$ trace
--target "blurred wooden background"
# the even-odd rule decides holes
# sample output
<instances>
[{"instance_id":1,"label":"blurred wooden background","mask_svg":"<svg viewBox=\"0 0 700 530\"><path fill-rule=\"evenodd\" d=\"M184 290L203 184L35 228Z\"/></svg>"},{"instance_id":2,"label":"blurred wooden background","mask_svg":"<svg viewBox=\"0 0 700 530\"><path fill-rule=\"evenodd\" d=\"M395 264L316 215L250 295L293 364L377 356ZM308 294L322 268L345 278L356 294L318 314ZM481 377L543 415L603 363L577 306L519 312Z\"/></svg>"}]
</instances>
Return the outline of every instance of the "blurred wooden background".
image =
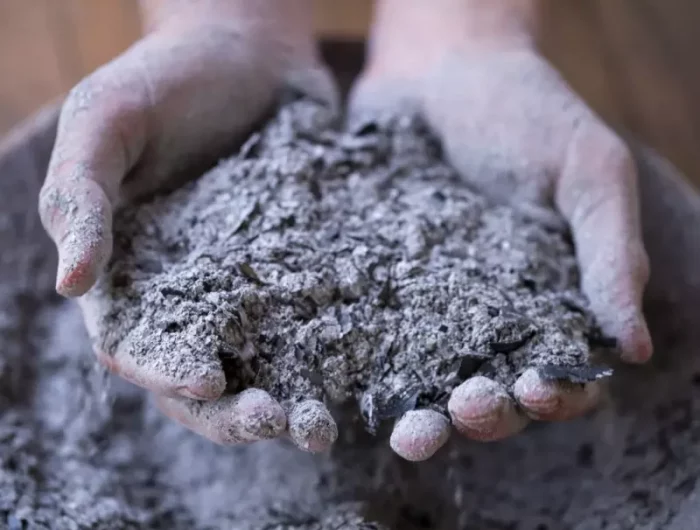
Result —
<instances>
[{"instance_id":1,"label":"blurred wooden background","mask_svg":"<svg viewBox=\"0 0 700 530\"><path fill-rule=\"evenodd\" d=\"M632 131L668 156L696 182L700 182L700 63L694 54L700 43L695 31L700 25L700 3L696 0L541 0L546 22L541 45L544 51L585 99L612 124ZM45 102L67 90L80 78L125 49L141 32L136 0L0 0L0 135ZM371 0L316 0L316 24L320 35L352 39L363 34L370 18Z\"/></svg>"}]
</instances>

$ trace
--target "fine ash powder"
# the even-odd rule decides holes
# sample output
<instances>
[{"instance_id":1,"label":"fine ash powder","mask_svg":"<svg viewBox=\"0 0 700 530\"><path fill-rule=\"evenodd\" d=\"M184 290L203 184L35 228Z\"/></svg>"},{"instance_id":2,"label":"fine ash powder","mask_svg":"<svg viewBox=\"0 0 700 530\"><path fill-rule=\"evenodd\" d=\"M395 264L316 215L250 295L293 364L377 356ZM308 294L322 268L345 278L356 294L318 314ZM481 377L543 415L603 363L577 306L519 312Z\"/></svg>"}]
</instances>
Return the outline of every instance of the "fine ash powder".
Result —
<instances>
[{"instance_id":1,"label":"fine ash powder","mask_svg":"<svg viewBox=\"0 0 700 530\"><path fill-rule=\"evenodd\" d=\"M598 335L579 289L576 262L567 234L527 219L509 207L492 205L469 189L440 157L439 147L417 119L403 118L367 121L347 131L336 130L331 111L303 99L287 105L232 158L183 189L121 212L115 221L115 250L107 272L86 297L87 306L97 314L96 346L110 355L119 347L143 364L182 379L223 363L230 393L251 387L263 388L284 403L312 397L338 404L356 398L370 430L414 407L434 406L443 411L451 389L474 373L491 376L509 389L526 368L536 365L545 376L582 382L610 373L606 369L591 367L589 352Z\"/></svg>"},{"instance_id":2,"label":"fine ash powder","mask_svg":"<svg viewBox=\"0 0 700 530\"><path fill-rule=\"evenodd\" d=\"M240 447L218 447L158 414L145 391L97 371L80 312L73 302L61 300L53 293L56 267L55 250L41 228L36 206L54 135L50 128L36 150L20 150L0 160L0 331L0 528L14 530L507 530L685 530L696 528L700 488L700 360L698 356L700 279L698 275L700 206L693 192L675 182L667 169L642 157L641 187L646 242L654 270L648 293L647 314L655 344L655 365L644 370L621 368L608 380L611 401L592 416L560 424L534 424L519 436L492 445L467 442L457 436L429 462L412 465L393 454L385 438L364 433L364 427L339 414L339 439L328 454L310 455L281 440Z\"/></svg>"}]
</instances>

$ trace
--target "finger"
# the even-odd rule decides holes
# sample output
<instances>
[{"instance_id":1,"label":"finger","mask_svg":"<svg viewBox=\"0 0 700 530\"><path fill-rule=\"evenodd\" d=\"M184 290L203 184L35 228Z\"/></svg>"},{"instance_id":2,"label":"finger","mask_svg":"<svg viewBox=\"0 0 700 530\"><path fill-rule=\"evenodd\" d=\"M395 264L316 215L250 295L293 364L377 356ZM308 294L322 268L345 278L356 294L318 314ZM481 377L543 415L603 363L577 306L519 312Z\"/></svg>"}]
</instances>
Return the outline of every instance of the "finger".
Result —
<instances>
[{"instance_id":1,"label":"finger","mask_svg":"<svg viewBox=\"0 0 700 530\"><path fill-rule=\"evenodd\" d=\"M110 202L97 184L90 182L77 182L71 185L54 184L43 188L40 198L41 218L44 226L54 241L58 249L59 259L56 287L58 293L67 297L79 296L85 293L95 282L100 270L104 267L111 254L112 246L111 223L112 212Z\"/></svg>"},{"instance_id":2,"label":"finger","mask_svg":"<svg viewBox=\"0 0 700 530\"><path fill-rule=\"evenodd\" d=\"M450 422L444 415L432 410L425 409L421 410L410 411L403 415L395 425L390 438L390 446L400 457L413 462L424 461L431 457L447 442L450 432Z\"/></svg>"},{"instance_id":3,"label":"finger","mask_svg":"<svg viewBox=\"0 0 700 530\"><path fill-rule=\"evenodd\" d=\"M57 291L64 296L81 296L91 287L100 271L110 256L112 247L111 224L113 206L117 200L120 183L133 164L143 145L142 114L145 99L136 82L132 82L117 62L102 69L76 86L66 100L61 112L55 144L46 179L40 195L39 209L43 225L57 246L59 254L59 267L57 277Z\"/></svg>"},{"instance_id":4,"label":"finger","mask_svg":"<svg viewBox=\"0 0 700 530\"><path fill-rule=\"evenodd\" d=\"M303 450L314 453L322 452L329 448L336 440L338 436L337 426L326 406L322 402L314 400L306 400L293 406L288 418L288 428L291 439L297 446Z\"/></svg>"},{"instance_id":5,"label":"finger","mask_svg":"<svg viewBox=\"0 0 700 530\"><path fill-rule=\"evenodd\" d=\"M340 94L336 81L330 71L324 67L315 65L311 67L292 69L287 75L286 80L287 84L298 92L306 95L310 98L326 105L335 112L340 108Z\"/></svg>"},{"instance_id":6,"label":"finger","mask_svg":"<svg viewBox=\"0 0 700 530\"><path fill-rule=\"evenodd\" d=\"M100 351L96 352L97 358L110 372L127 380L136 385L162 396L173 397L179 396L195 400L211 401L220 397L226 389L226 378L218 358L205 358L177 351L169 352L166 359L144 355L138 357L125 350L119 350L113 356Z\"/></svg>"},{"instance_id":7,"label":"finger","mask_svg":"<svg viewBox=\"0 0 700 530\"><path fill-rule=\"evenodd\" d=\"M642 312L642 295L649 277L648 260L643 245L641 233L636 170L632 158L624 144L601 124L580 125L570 146L557 194L558 206L571 225L582 275L582 286L605 334L617 339L624 360L631 362L645 362L652 354L651 340Z\"/></svg>"},{"instance_id":8,"label":"finger","mask_svg":"<svg viewBox=\"0 0 700 530\"><path fill-rule=\"evenodd\" d=\"M532 368L525 371L515 384L514 389L515 398L529 416L534 419L548 421L563 421L580 416L593 409L599 402L601 395L600 384L595 382L583 384L578 384L561 381L552 381L543 379L536 369Z\"/></svg>"},{"instance_id":9,"label":"finger","mask_svg":"<svg viewBox=\"0 0 700 530\"><path fill-rule=\"evenodd\" d=\"M471 439L481 441L494 441L509 437L523 430L528 422L528 418L518 410L516 405L504 387L498 383L486 377L476 376L459 385L452 393L448 405L448 411L457 430L463 435Z\"/></svg>"},{"instance_id":10,"label":"finger","mask_svg":"<svg viewBox=\"0 0 700 530\"><path fill-rule=\"evenodd\" d=\"M248 389L236 395L223 397L217 401L206 402L160 396L156 396L156 403L163 413L195 432L219 444L226 445L250 443L279 437L284 431L286 426L286 418L282 407L267 393L258 389Z\"/></svg>"},{"instance_id":11,"label":"finger","mask_svg":"<svg viewBox=\"0 0 700 530\"><path fill-rule=\"evenodd\" d=\"M351 128L357 128L363 126L367 120L374 121L385 116L393 116L413 113L418 107L418 102L412 89L411 84L399 79L380 77L368 70L356 81L351 90L348 99L348 117Z\"/></svg>"}]
</instances>

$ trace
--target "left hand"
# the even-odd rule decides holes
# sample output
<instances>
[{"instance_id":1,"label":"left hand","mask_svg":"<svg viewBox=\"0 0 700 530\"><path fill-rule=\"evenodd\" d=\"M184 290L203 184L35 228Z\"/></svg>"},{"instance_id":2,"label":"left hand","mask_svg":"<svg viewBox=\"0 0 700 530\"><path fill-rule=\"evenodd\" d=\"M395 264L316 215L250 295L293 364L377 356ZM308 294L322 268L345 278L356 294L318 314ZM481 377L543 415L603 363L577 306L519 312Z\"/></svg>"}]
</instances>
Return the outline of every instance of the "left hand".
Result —
<instances>
[{"instance_id":1,"label":"left hand","mask_svg":"<svg viewBox=\"0 0 700 530\"><path fill-rule=\"evenodd\" d=\"M99 361L111 372L153 393L161 412L199 434L219 444L245 444L288 435L302 449L315 452L324 450L336 439L336 425L322 402L308 400L287 411L264 390L250 388L236 395L226 394L226 378L216 350L193 352L186 348L174 351L161 348L151 356L135 355L129 349L141 349L144 345L130 344L126 337L108 345L99 321L104 309L100 297L83 296L94 284L112 254L112 214L119 206L180 185L182 175L198 174L247 137L251 128L268 114L287 85L329 104L336 100L335 88L328 73L318 59L310 29L310 3L306 0L229 0L189 1L142 0L146 20L150 20L151 31L124 53L82 80L69 94L62 108L55 145L40 199L40 211L43 224L59 249L57 291L64 296L77 297Z\"/></svg>"},{"instance_id":2,"label":"left hand","mask_svg":"<svg viewBox=\"0 0 700 530\"><path fill-rule=\"evenodd\" d=\"M411 68L401 68L402 60L395 54L420 55L420 50L396 46L383 53L386 40L377 40L376 56L357 84L351 96L351 111L384 110L408 104L421 113L441 140L449 161L478 189L495 200L546 215L547 206L554 205L570 224L582 275L582 287L605 333L617 338L624 361L639 363L648 360L652 353L651 339L641 311L641 299L648 277L648 261L641 239L635 165L625 144L577 96L532 45L450 46L450 51L427 60L406 59ZM530 420L561 421L584 414L596 404L601 393L597 382L580 385L542 380L533 368L516 381L513 400L504 387L484 377L471 378L453 391L448 407L453 425L464 437L485 441L502 439L520 432ZM408 412L396 425L390 442L395 451L411 461L429 458L447 440L449 424L435 417L435 411Z\"/></svg>"}]
</instances>

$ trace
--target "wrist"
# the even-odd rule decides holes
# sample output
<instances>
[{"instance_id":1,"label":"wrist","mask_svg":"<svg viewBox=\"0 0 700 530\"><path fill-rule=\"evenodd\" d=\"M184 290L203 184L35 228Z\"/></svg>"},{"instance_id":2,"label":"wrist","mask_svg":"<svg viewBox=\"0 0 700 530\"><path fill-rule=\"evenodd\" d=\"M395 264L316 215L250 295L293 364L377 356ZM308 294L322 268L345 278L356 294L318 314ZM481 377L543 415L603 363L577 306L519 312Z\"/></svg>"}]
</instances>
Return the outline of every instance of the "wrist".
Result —
<instances>
[{"instance_id":1,"label":"wrist","mask_svg":"<svg viewBox=\"0 0 700 530\"><path fill-rule=\"evenodd\" d=\"M369 69L390 70L397 73L415 74L449 55L534 48L537 12L537 0L436 0L429 2L422 0L380 0L372 30Z\"/></svg>"},{"instance_id":2,"label":"wrist","mask_svg":"<svg viewBox=\"0 0 700 530\"><path fill-rule=\"evenodd\" d=\"M538 12L537 8L538 0L456 0L463 10L456 15L462 18L464 25L465 45L478 49L487 49L492 48L505 49L529 47L533 47Z\"/></svg>"},{"instance_id":3,"label":"wrist","mask_svg":"<svg viewBox=\"0 0 700 530\"><path fill-rule=\"evenodd\" d=\"M288 50L292 56L305 58L315 58L317 53L313 32L312 4L310 0L209 0L140 0L143 24L147 33L163 32L176 33L185 33L202 28L210 27L227 28L243 36L258 40L275 41Z\"/></svg>"}]
</instances>

